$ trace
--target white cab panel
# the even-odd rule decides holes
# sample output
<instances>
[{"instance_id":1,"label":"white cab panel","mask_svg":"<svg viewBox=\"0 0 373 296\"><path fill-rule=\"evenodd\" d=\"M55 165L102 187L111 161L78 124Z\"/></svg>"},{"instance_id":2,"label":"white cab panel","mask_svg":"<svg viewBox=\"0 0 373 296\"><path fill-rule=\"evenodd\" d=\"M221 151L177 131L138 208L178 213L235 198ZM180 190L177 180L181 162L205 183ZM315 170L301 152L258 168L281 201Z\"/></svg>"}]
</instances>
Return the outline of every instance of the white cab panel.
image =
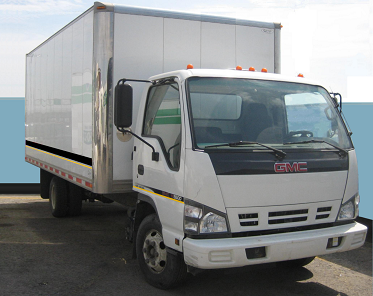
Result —
<instances>
[{"instance_id":1,"label":"white cab panel","mask_svg":"<svg viewBox=\"0 0 373 296\"><path fill-rule=\"evenodd\" d=\"M349 156L349 168L347 182L345 193L344 192L344 197L342 203L345 203L357 193L358 193L359 188L358 183L358 168L356 154L356 150L351 150L353 151L349 151L348 158Z\"/></svg>"},{"instance_id":2,"label":"white cab panel","mask_svg":"<svg viewBox=\"0 0 373 296\"><path fill-rule=\"evenodd\" d=\"M208 154L187 149L186 151L185 178L184 196L187 198L225 213L226 211L220 188L217 177Z\"/></svg>"}]
</instances>

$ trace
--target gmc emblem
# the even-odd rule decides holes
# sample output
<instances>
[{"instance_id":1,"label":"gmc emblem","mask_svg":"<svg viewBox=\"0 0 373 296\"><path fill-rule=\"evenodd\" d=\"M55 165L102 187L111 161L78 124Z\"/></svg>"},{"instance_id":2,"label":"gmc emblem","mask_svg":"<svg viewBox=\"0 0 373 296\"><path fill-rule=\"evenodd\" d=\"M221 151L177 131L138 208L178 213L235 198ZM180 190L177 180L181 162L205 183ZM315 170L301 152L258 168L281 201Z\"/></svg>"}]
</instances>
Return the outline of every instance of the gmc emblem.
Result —
<instances>
[{"instance_id":1,"label":"gmc emblem","mask_svg":"<svg viewBox=\"0 0 373 296\"><path fill-rule=\"evenodd\" d=\"M284 163L275 163L274 167L274 171L277 173L294 172L307 172L307 162L294 162L291 164L288 162Z\"/></svg>"}]
</instances>

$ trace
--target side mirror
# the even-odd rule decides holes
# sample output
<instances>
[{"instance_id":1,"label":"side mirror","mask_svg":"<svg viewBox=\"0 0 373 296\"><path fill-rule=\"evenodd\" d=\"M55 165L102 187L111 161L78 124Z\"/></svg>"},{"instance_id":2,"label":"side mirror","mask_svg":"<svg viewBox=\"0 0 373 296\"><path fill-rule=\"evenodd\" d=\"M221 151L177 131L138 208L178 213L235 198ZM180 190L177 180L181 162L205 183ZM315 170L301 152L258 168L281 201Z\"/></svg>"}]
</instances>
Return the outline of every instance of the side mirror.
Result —
<instances>
[{"instance_id":1,"label":"side mirror","mask_svg":"<svg viewBox=\"0 0 373 296\"><path fill-rule=\"evenodd\" d=\"M115 88L114 116L114 123L117 129L129 128L132 124L133 97L133 90L130 84L124 84L124 80L119 80L119 81Z\"/></svg>"}]
</instances>

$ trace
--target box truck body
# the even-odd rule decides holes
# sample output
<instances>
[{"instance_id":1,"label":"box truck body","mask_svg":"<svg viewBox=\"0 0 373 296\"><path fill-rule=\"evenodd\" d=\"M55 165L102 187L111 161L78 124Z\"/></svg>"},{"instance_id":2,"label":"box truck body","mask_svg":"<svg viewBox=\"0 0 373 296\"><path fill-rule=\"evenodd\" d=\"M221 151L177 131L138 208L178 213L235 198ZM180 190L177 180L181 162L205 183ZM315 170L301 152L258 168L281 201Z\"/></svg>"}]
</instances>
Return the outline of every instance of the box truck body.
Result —
<instances>
[{"instance_id":1,"label":"box truck body","mask_svg":"<svg viewBox=\"0 0 373 296\"><path fill-rule=\"evenodd\" d=\"M142 79L161 73L184 68L189 64L202 68L231 68L238 64L249 64L260 68L265 67L271 72L280 72L280 24L264 23L156 10L119 6L106 5L104 10L97 4L35 49L27 55L26 92L26 138L27 142L26 155L33 159L38 159L44 165L49 165L71 175L78 185L87 184L89 189L96 193L111 193L124 192L132 189L132 163L131 159L132 147L128 142L124 148L116 134L116 129L113 125L113 88L118 80L124 77ZM137 112L143 85L134 84L134 113ZM61 159L43 152L53 149L60 149Z\"/></svg>"},{"instance_id":2,"label":"box truck body","mask_svg":"<svg viewBox=\"0 0 373 296\"><path fill-rule=\"evenodd\" d=\"M57 217L80 214L82 199L114 200L129 206L128 200L135 201L129 211L128 238L133 241L140 267L149 283L160 288L169 288L181 282L188 271L245 266L255 264L286 261L293 266L306 265L314 256L358 248L365 242L366 227L355 222L359 204L357 165L355 150L335 99L320 84L300 78L291 78L280 75L280 24L260 22L105 4L96 2L94 6L27 55L26 87L26 161L41 168L41 197L50 199L52 214ZM243 65L252 68L245 70L235 65ZM254 68L265 69L259 74Z\"/></svg>"}]
</instances>

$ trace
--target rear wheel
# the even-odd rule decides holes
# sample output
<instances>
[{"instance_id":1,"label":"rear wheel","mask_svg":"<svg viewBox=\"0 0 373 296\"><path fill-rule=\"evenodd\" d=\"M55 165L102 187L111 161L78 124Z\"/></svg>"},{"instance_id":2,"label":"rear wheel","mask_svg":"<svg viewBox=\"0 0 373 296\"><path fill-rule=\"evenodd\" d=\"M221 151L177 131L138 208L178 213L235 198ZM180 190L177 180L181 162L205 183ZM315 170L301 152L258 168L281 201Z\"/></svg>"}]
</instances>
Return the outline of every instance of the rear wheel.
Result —
<instances>
[{"instance_id":1,"label":"rear wheel","mask_svg":"<svg viewBox=\"0 0 373 296\"><path fill-rule=\"evenodd\" d=\"M64 217L68 214L68 205L67 186L66 181L60 178L55 176L56 177L53 177L50 183L49 196L50 210L51 208L52 215L59 218Z\"/></svg>"},{"instance_id":2,"label":"rear wheel","mask_svg":"<svg viewBox=\"0 0 373 296\"><path fill-rule=\"evenodd\" d=\"M307 257L309 258L304 258L293 260L286 261L280 262L277 263L278 266L284 268L299 268L304 266L312 262L313 261L315 257Z\"/></svg>"},{"instance_id":3,"label":"rear wheel","mask_svg":"<svg viewBox=\"0 0 373 296\"><path fill-rule=\"evenodd\" d=\"M53 179L53 174L50 173L42 169L40 169L40 194L41 198L45 199L49 199L50 184L52 177Z\"/></svg>"},{"instance_id":4,"label":"rear wheel","mask_svg":"<svg viewBox=\"0 0 373 296\"><path fill-rule=\"evenodd\" d=\"M138 230L136 242L136 252L140 268L147 282L153 286L162 289L168 289L177 286L185 280L187 274L187 270L182 256L176 252L172 253L168 252L164 243L162 233L162 228L157 216L154 214L148 216L142 221Z\"/></svg>"}]
</instances>

